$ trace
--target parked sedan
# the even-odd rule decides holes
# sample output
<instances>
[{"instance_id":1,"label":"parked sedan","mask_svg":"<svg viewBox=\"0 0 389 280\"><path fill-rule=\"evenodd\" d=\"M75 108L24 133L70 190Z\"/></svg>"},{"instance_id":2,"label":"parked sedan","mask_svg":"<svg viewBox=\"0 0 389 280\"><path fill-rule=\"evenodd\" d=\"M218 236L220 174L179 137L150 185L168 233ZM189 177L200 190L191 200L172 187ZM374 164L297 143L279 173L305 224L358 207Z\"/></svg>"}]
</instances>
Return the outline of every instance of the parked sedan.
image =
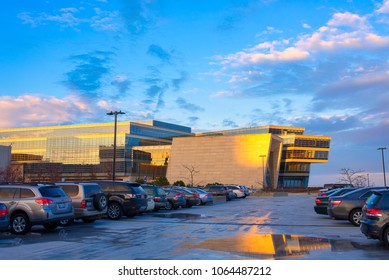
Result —
<instances>
[{"instance_id":1,"label":"parked sedan","mask_svg":"<svg viewBox=\"0 0 389 280\"><path fill-rule=\"evenodd\" d=\"M207 192L202 189L198 188L190 188L190 189L198 194L201 202L199 203L202 205L208 204L212 204L213 202L213 195L211 193Z\"/></svg>"},{"instance_id":2,"label":"parked sedan","mask_svg":"<svg viewBox=\"0 0 389 280\"><path fill-rule=\"evenodd\" d=\"M367 199L366 203L362 209L362 217L360 221L360 229L363 234L367 237L373 239L377 239L389 245L389 190L381 190L379 191L374 191L372 195Z\"/></svg>"},{"instance_id":3,"label":"parked sedan","mask_svg":"<svg viewBox=\"0 0 389 280\"><path fill-rule=\"evenodd\" d=\"M341 196L334 196L330 197L327 211L329 216L336 219L343 220L349 220L353 225L358 226L360 225L360 219L362 215L362 209L368 197L376 190L385 189L385 187L368 187L366 188L360 188L348 193Z\"/></svg>"},{"instance_id":4,"label":"parked sedan","mask_svg":"<svg viewBox=\"0 0 389 280\"><path fill-rule=\"evenodd\" d=\"M340 188L342 189L337 189L333 192L330 194L326 196L317 196L315 200L314 210L317 214L328 215L327 208L328 208L329 198L333 196L339 196L355 190L357 189L355 188Z\"/></svg>"},{"instance_id":5,"label":"parked sedan","mask_svg":"<svg viewBox=\"0 0 389 280\"><path fill-rule=\"evenodd\" d=\"M201 202L198 194L192 191L185 187L182 187L174 186L171 188L176 189L183 193L183 194L186 198L186 205L183 207L187 208L190 208L195 205L199 205L200 203Z\"/></svg>"},{"instance_id":6,"label":"parked sedan","mask_svg":"<svg viewBox=\"0 0 389 280\"><path fill-rule=\"evenodd\" d=\"M8 229L9 225L9 212L7 207L4 203L0 203L0 231L4 231Z\"/></svg>"},{"instance_id":7,"label":"parked sedan","mask_svg":"<svg viewBox=\"0 0 389 280\"><path fill-rule=\"evenodd\" d=\"M168 202L166 208L168 210L174 209L175 210L179 208L180 207L185 207L186 205L186 198L184 194L179 190L173 189L165 189L165 191L167 195L167 200Z\"/></svg>"},{"instance_id":8,"label":"parked sedan","mask_svg":"<svg viewBox=\"0 0 389 280\"><path fill-rule=\"evenodd\" d=\"M240 186L236 185L226 185L229 189L233 191L237 199L238 198L246 198L246 194L245 192Z\"/></svg>"},{"instance_id":9,"label":"parked sedan","mask_svg":"<svg viewBox=\"0 0 389 280\"><path fill-rule=\"evenodd\" d=\"M224 185L208 185L202 189L204 190L211 193L214 196L224 196L226 197L226 201L229 201L236 198L236 196L233 191Z\"/></svg>"}]
</instances>

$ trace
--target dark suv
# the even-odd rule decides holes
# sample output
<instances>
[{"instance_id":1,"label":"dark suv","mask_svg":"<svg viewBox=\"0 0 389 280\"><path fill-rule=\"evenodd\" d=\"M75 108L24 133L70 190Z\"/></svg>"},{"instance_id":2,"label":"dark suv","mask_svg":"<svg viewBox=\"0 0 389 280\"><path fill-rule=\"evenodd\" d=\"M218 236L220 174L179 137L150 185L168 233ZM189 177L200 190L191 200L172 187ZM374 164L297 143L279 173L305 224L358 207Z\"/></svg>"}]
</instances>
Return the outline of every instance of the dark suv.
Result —
<instances>
[{"instance_id":1,"label":"dark suv","mask_svg":"<svg viewBox=\"0 0 389 280\"><path fill-rule=\"evenodd\" d=\"M75 219L81 219L85 223L92 223L103 216L107 213L107 198L99 185L95 183L57 183L54 185L60 186L65 192L70 198L71 196L73 206L75 210ZM61 225L66 226L70 225L73 221L73 219L61 220Z\"/></svg>"},{"instance_id":2,"label":"dark suv","mask_svg":"<svg viewBox=\"0 0 389 280\"><path fill-rule=\"evenodd\" d=\"M385 189L386 190L375 191L368 199L362 209L362 215L360 229L363 234L368 238L377 239L389 245L389 190Z\"/></svg>"},{"instance_id":3,"label":"dark suv","mask_svg":"<svg viewBox=\"0 0 389 280\"><path fill-rule=\"evenodd\" d=\"M74 218L74 209L71 202L71 198L58 186L46 185L39 185L35 186L29 185L0 185L0 202L5 204L8 208L10 219L10 228L12 233L19 234L25 234L30 231L31 227L34 225L42 225L47 229L52 229L56 228L61 220Z\"/></svg>"},{"instance_id":4,"label":"dark suv","mask_svg":"<svg viewBox=\"0 0 389 280\"><path fill-rule=\"evenodd\" d=\"M119 219L124 215L128 217L133 217L138 214L142 213L146 210L147 206L147 193L143 189L139 183L131 182L118 181L106 180L93 181L93 182L99 184L106 195L108 200L108 205L107 214L108 218L115 220Z\"/></svg>"}]
</instances>

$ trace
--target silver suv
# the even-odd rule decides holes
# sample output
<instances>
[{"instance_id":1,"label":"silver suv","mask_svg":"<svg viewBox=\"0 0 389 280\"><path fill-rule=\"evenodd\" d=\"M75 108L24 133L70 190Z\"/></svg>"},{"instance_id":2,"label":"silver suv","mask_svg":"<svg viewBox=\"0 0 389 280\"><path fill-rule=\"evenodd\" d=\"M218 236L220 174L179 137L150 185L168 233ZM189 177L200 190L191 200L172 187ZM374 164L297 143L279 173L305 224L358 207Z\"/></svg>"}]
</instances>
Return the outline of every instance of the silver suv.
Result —
<instances>
[{"instance_id":1,"label":"silver suv","mask_svg":"<svg viewBox=\"0 0 389 280\"><path fill-rule=\"evenodd\" d=\"M31 227L35 225L42 225L47 229L53 229L59 226L59 222L64 219L70 219L74 218L74 209L71 202L71 199L59 186L43 185L34 186L30 185L0 185L0 202L5 204L8 208L10 219L10 229L13 234L25 234L30 231Z\"/></svg>"},{"instance_id":2,"label":"silver suv","mask_svg":"<svg viewBox=\"0 0 389 280\"><path fill-rule=\"evenodd\" d=\"M93 183L55 183L56 186L60 186L69 197L71 197L73 206L75 210L75 216L74 219L67 219L61 221L61 226L67 226L74 222L72 221L75 219L81 219L85 223L93 223L97 219L102 218L107 212L107 198L101 189L100 185Z\"/></svg>"}]
</instances>

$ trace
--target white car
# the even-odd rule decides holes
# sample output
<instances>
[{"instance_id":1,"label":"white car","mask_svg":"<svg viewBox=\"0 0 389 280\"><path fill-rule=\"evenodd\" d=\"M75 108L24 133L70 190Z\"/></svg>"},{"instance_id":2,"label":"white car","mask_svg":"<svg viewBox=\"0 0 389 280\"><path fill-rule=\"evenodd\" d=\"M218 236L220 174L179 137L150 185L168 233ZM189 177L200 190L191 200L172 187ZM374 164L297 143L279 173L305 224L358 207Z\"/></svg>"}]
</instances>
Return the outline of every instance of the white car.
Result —
<instances>
[{"instance_id":1,"label":"white car","mask_svg":"<svg viewBox=\"0 0 389 280\"><path fill-rule=\"evenodd\" d=\"M148 212L153 211L155 208L155 202L152 196L148 195L147 198L147 207L145 211Z\"/></svg>"},{"instance_id":2,"label":"white car","mask_svg":"<svg viewBox=\"0 0 389 280\"><path fill-rule=\"evenodd\" d=\"M247 196L244 189L243 190L240 186L236 185L226 185L227 187L233 191L237 198L245 198Z\"/></svg>"}]
</instances>

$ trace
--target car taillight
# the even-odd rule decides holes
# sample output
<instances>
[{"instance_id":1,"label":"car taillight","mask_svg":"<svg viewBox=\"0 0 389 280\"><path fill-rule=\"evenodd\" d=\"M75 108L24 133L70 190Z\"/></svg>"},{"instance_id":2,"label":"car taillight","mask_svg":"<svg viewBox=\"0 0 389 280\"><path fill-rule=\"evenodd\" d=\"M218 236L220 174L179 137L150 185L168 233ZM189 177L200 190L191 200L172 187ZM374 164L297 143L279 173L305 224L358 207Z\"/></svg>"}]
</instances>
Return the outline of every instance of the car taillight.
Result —
<instances>
[{"instance_id":1,"label":"car taillight","mask_svg":"<svg viewBox=\"0 0 389 280\"><path fill-rule=\"evenodd\" d=\"M87 203L85 199L83 199L80 204L81 209L82 208L86 208Z\"/></svg>"},{"instance_id":2,"label":"car taillight","mask_svg":"<svg viewBox=\"0 0 389 280\"><path fill-rule=\"evenodd\" d=\"M317 205L322 204L322 201L319 199L315 199L315 204Z\"/></svg>"},{"instance_id":3,"label":"car taillight","mask_svg":"<svg viewBox=\"0 0 389 280\"><path fill-rule=\"evenodd\" d=\"M331 201L330 204L333 205L338 205L342 203L342 201L340 200L333 200L335 201Z\"/></svg>"},{"instance_id":4,"label":"car taillight","mask_svg":"<svg viewBox=\"0 0 389 280\"><path fill-rule=\"evenodd\" d=\"M199 195L194 193L193 196L194 198L198 198L199 196Z\"/></svg>"},{"instance_id":5,"label":"car taillight","mask_svg":"<svg viewBox=\"0 0 389 280\"><path fill-rule=\"evenodd\" d=\"M177 198L181 196L182 195L179 191L176 195L173 196L176 197L177 197Z\"/></svg>"},{"instance_id":6,"label":"car taillight","mask_svg":"<svg viewBox=\"0 0 389 280\"><path fill-rule=\"evenodd\" d=\"M5 216L9 214L7 213L9 213L7 208L5 207L0 207L0 216Z\"/></svg>"},{"instance_id":7,"label":"car taillight","mask_svg":"<svg viewBox=\"0 0 389 280\"><path fill-rule=\"evenodd\" d=\"M242 190L237 190L240 192L245 192Z\"/></svg>"},{"instance_id":8,"label":"car taillight","mask_svg":"<svg viewBox=\"0 0 389 280\"><path fill-rule=\"evenodd\" d=\"M163 201L162 200L162 198L160 197L154 197L154 201L157 202Z\"/></svg>"},{"instance_id":9,"label":"car taillight","mask_svg":"<svg viewBox=\"0 0 389 280\"><path fill-rule=\"evenodd\" d=\"M321 194L319 195L321 196L329 196L327 194L323 193Z\"/></svg>"},{"instance_id":10,"label":"car taillight","mask_svg":"<svg viewBox=\"0 0 389 280\"><path fill-rule=\"evenodd\" d=\"M39 198L41 199L36 199L35 202L41 205L48 205L54 202L53 201L53 200L45 198Z\"/></svg>"},{"instance_id":11,"label":"car taillight","mask_svg":"<svg viewBox=\"0 0 389 280\"><path fill-rule=\"evenodd\" d=\"M370 208L372 209L367 209L366 208L365 213L370 216L374 216L378 217L382 216L382 211L380 209L374 208Z\"/></svg>"}]
</instances>

